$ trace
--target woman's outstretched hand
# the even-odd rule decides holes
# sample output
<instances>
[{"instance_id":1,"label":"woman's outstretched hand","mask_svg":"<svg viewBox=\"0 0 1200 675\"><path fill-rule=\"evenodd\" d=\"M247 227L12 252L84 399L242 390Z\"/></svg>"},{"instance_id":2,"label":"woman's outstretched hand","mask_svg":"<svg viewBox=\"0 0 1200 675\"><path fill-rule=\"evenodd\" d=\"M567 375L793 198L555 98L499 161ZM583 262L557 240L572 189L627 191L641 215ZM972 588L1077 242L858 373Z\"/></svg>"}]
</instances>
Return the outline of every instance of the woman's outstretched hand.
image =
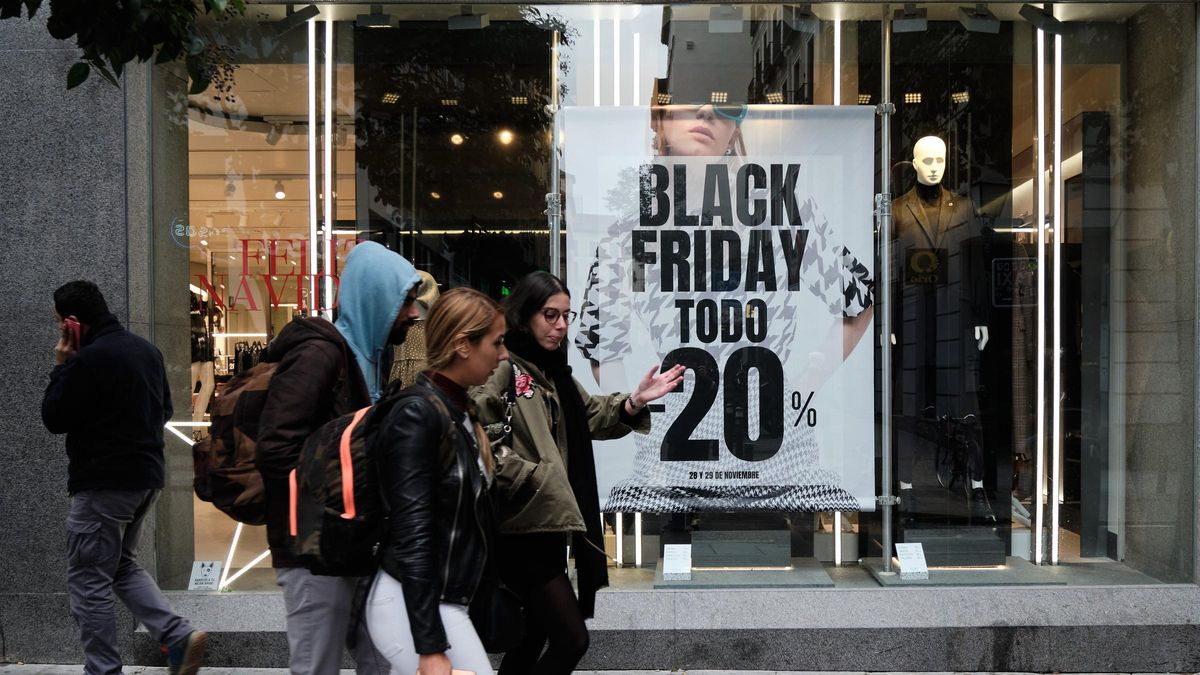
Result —
<instances>
[{"instance_id":1,"label":"woman's outstretched hand","mask_svg":"<svg viewBox=\"0 0 1200 675\"><path fill-rule=\"evenodd\" d=\"M681 365L677 365L664 372L659 372L659 366L652 367L644 377L629 398L629 403L635 412L650 402L661 398L678 387L687 369Z\"/></svg>"}]
</instances>

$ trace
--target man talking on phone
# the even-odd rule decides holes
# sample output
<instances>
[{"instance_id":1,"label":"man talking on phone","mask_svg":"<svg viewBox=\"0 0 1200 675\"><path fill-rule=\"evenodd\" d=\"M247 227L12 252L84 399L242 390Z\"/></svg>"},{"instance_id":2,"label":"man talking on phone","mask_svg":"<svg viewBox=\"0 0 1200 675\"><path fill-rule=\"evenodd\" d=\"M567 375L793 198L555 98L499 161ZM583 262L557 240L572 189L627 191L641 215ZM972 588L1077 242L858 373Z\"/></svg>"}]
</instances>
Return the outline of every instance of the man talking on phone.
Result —
<instances>
[{"instance_id":1,"label":"man talking on phone","mask_svg":"<svg viewBox=\"0 0 1200 675\"><path fill-rule=\"evenodd\" d=\"M110 312L99 288L89 281L72 281L57 289L53 296L60 337L53 350L56 363L42 401L42 422L52 434L66 434L70 507L67 522L67 583L71 611L80 628L87 675L116 675L122 672L114 598L119 598L154 639L167 647L171 675L193 675L201 665L207 637L175 612L152 579L135 560L141 525L164 485L163 426L174 414L162 355L154 345L126 330Z\"/></svg>"}]
</instances>

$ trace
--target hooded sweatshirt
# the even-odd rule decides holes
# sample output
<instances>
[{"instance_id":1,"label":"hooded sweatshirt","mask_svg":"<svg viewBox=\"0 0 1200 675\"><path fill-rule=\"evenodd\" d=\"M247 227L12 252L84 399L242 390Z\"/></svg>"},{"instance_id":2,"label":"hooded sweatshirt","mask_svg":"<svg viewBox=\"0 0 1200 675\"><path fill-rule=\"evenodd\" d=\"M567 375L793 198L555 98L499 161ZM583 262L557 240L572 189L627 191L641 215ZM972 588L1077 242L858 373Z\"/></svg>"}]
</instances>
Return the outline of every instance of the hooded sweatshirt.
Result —
<instances>
[{"instance_id":1,"label":"hooded sweatshirt","mask_svg":"<svg viewBox=\"0 0 1200 675\"><path fill-rule=\"evenodd\" d=\"M372 402L378 401L382 393L384 354L392 328L408 293L420 280L417 270L405 258L375 242L364 242L355 246L347 258L340 282L338 297L338 316L335 326L348 343L360 367Z\"/></svg>"}]
</instances>

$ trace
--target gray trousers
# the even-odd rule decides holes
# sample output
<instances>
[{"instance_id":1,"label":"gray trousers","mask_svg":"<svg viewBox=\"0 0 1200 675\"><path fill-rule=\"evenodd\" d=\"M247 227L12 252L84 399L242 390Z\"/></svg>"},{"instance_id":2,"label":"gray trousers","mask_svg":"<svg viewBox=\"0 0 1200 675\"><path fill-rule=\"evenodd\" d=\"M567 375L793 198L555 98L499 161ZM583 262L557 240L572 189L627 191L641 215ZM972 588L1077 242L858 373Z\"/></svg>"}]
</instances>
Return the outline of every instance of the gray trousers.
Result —
<instances>
[{"instance_id":1,"label":"gray trousers","mask_svg":"<svg viewBox=\"0 0 1200 675\"><path fill-rule=\"evenodd\" d=\"M303 568L276 568L277 584L282 588L285 602L289 651L289 669L292 675L336 675L340 669L357 586L362 580L358 578L315 575ZM391 666L375 650L364 621L358 621L357 646L353 653L357 675L388 675Z\"/></svg>"},{"instance_id":2,"label":"gray trousers","mask_svg":"<svg viewBox=\"0 0 1200 675\"><path fill-rule=\"evenodd\" d=\"M85 659L85 675L109 675L122 673L122 663L119 652L114 593L157 642L169 645L194 630L187 621L175 613L155 583L136 561L136 551L142 523L158 495L158 490L87 490L73 494L67 522L67 579L71 611L80 629Z\"/></svg>"}]
</instances>

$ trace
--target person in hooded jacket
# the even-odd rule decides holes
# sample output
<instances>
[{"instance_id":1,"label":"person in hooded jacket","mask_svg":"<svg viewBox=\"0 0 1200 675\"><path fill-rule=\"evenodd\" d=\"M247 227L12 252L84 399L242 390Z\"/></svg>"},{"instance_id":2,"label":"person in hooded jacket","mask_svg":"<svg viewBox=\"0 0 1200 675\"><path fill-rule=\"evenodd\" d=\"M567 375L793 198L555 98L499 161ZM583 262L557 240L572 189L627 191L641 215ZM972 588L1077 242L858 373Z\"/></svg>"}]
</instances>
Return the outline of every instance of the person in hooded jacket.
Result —
<instances>
[{"instance_id":1,"label":"person in hooded jacket","mask_svg":"<svg viewBox=\"0 0 1200 675\"><path fill-rule=\"evenodd\" d=\"M295 675L335 675L339 670L358 584L359 578L313 575L291 555L288 531L288 475L296 464L306 439L325 422L378 402L385 384L389 346L403 342L409 325L419 316L414 300L419 277L415 268L403 257L375 242L362 242L350 252L340 278L336 323L317 317L300 317L287 324L267 348L264 361L279 363L267 390L256 448L256 462L264 481L267 506L267 531L277 582L283 591L286 610L290 671ZM359 675L388 673L388 666L377 653L364 626L357 622L355 658Z\"/></svg>"}]
</instances>

